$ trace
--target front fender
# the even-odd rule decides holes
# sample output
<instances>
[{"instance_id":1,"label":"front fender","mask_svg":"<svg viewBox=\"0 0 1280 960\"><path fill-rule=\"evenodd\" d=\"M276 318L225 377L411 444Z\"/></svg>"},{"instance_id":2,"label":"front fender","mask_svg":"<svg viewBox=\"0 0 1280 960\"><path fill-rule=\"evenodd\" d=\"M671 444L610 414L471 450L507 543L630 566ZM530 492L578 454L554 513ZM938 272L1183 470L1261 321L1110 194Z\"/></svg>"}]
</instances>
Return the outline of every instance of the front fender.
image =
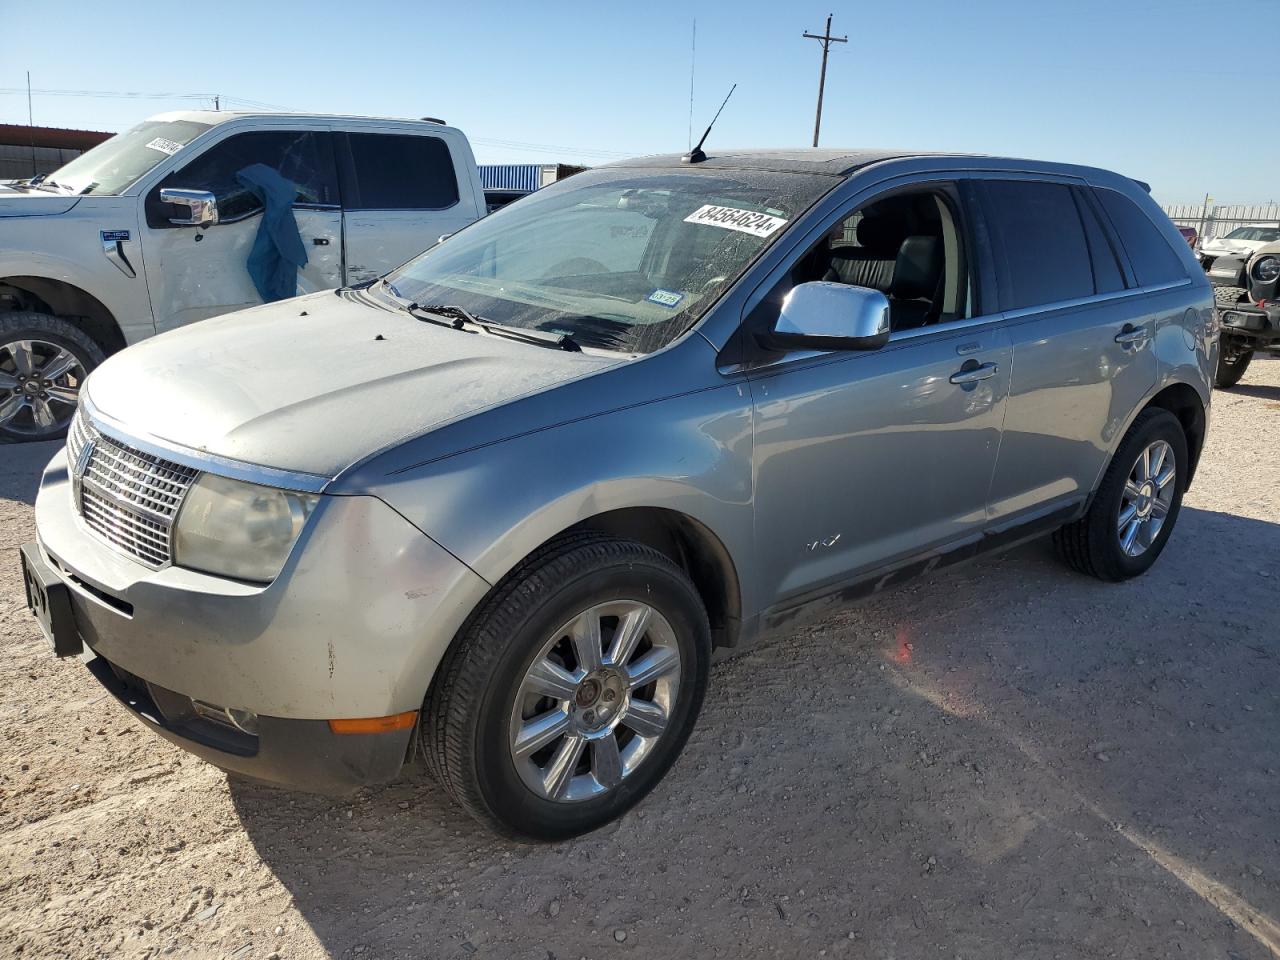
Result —
<instances>
[{"instance_id":1,"label":"front fender","mask_svg":"<svg viewBox=\"0 0 1280 960\"><path fill-rule=\"evenodd\" d=\"M624 508L661 508L681 513L701 523L719 538L740 572L743 612L754 609L746 563L752 544L751 402L745 383L728 384L556 426L448 457L390 477L369 489L492 584L498 582L526 556L564 530L600 514Z\"/></svg>"}]
</instances>

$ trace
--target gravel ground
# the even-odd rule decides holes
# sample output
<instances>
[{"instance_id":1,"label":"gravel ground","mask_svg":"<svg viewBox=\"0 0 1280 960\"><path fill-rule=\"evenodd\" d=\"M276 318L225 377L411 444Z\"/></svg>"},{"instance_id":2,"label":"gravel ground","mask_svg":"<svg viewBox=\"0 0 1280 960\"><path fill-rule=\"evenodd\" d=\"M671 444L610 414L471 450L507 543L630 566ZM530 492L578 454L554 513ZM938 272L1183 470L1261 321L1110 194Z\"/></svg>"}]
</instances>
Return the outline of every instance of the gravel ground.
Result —
<instances>
[{"instance_id":1,"label":"gravel ground","mask_svg":"<svg viewBox=\"0 0 1280 960\"><path fill-rule=\"evenodd\" d=\"M25 610L13 550L33 535L30 507L38 469L54 448L0 447L0 954L25 957L436 958L720 957L981 958L1206 957L1260 960L1280 953L1280 361L1256 361L1240 389L1216 395L1208 448L1167 552L1145 578L1110 586L1072 575L1040 544L920 583L718 665L700 725L672 774L640 808L606 831L560 846L523 846L497 841L464 818L420 770L391 786L337 802L230 781L137 726L76 663L54 661Z\"/></svg>"}]
</instances>

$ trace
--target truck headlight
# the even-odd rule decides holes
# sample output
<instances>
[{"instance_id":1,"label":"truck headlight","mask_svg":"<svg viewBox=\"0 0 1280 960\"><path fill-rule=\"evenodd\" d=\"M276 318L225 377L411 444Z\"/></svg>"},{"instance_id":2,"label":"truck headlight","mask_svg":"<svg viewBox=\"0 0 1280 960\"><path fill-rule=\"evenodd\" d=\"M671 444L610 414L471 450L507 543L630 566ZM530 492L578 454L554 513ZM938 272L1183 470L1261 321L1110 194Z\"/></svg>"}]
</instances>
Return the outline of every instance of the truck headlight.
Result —
<instances>
[{"instance_id":1,"label":"truck headlight","mask_svg":"<svg viewBox=\"0 0 1280 960\"><path fill-rule=\"evenodd\" d=\"M318 500L317 496L286 491L204 473L187 492L174 531L174 562L180 566L246 581L269 582L278 574Z\"/></svg>"},{"instance_id":2,"label":"truck headlight","mask_svg":"<svg viewBox=\"0 0 1280 960\"><path fill-rule=\"evenodd\" d=\"M1280 277L1280 257L1268 255L1261 258L1253 265L1252 272L1254 279L1263 283L1269 283Z\"/></svg>"}]
</instances>

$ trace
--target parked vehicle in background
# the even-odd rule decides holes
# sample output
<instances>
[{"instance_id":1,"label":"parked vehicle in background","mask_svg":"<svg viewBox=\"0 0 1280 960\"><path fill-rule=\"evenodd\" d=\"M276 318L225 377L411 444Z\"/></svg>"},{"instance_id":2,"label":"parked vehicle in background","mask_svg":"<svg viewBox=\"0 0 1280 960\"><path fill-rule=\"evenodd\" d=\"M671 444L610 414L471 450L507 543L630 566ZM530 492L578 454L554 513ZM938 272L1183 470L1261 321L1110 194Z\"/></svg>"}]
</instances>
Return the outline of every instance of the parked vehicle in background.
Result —
<instances>
[{"instance_id":1,"label":"parked vehicle in background","mask_svg":"<svg viewBox=\"0 0 1280 960\"><path fill-rule=\"evenodd\" d=\"M21 548L31 606L59 656L79 656L121 703L156 732L224 768L296 788L344 792L395 777L416 743L450 794L473 816L504 834L554 840L598 827L632 807L664 776L690 735L707 687L710 656L941 567L1051 532L1064 559L1081 572L1114 582L1145 573L1167 544L1206 435L1216 343L1210 285L1173 225L1135 181L1096 169L1008 159L801 150L643 159L583 172L494 214L367 287L319 294L205 322L114 356L90 376L66 449L48 464L35 505L38 542Z\"/></svg>"},{"instance_id":2,"label":"parked vehicle in background","mask_svg":"<svg viewBox=\"0 0 1280 960\"><path fill-rule=\"evenodd\" d=\"M1203 240L1197 252L1202 265L1213 284L1221 286L1246 287L1245 267L1250 257L1263 246L1280 240L1280 226L1273 224L1251 224L1234 229L1223 237Z\"/></svg>"},{"instance_id":3,"label":"parked vehicle in background","mask_svg":"<svg viewBox=\"0 0 1280 960\"><path fill-rule=\"evenodd\" d=\"M292 212L308 256L296 282L300 294L372 280L486 213L485 200L469 142L460 130L434 122L330 116L177 111L156 116L94 148L49 175L0 186L0 439L47 439L65 434L83 378L110 353L154 334L261 302L245 264L261 223L262 203L235 176L252 164L265 164L298 186Z\"/></svg>"},{"instance_id":4,"label":"parked vehicle in background","mask_svg":"<svg viewBox=\"0 0 1280 960\"><path fill-rule=\"evenodd\" d=\"M1195 249L1198 242L1198 233L1196 228L1187 226L1177 226L1178 231L1187 242L1190 248Z\"/></svg>"},{"instance_id":5,"label":"parked vehicle in background","mask_svg":"<svg viewBox=\"0 0 1280 960\"><path fill-rule=\"evenodd\" d=\"M1256 352L1260 350L1280 355L1280 241L1264 244L1249 258L1243 271L1245 286L1218 286L1214 288L1221 324L1221 345L1214 385L1223 388L1235 386L1243 376Z\"/></svg>"}]
</instances>

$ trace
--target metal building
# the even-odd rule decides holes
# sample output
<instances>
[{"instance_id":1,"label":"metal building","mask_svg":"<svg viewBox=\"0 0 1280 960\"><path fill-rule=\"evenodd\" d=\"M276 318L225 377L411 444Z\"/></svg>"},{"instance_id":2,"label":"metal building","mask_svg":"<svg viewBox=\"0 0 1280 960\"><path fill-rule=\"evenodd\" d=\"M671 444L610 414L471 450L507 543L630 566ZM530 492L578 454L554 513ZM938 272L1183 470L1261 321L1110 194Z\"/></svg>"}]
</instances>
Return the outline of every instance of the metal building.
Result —
<instances>
[{"instance_id":1,"label":"metal building","mask_svg":"<svg viewBox=\"0 0 1280 960\"><path fill-rule=\"evenodd\" d=\"M113 134L106 132L7 124L0 124L0 180L25 179L41 173L51 172L87 150L110 138Z\"/></svg>"}]
</instances>

